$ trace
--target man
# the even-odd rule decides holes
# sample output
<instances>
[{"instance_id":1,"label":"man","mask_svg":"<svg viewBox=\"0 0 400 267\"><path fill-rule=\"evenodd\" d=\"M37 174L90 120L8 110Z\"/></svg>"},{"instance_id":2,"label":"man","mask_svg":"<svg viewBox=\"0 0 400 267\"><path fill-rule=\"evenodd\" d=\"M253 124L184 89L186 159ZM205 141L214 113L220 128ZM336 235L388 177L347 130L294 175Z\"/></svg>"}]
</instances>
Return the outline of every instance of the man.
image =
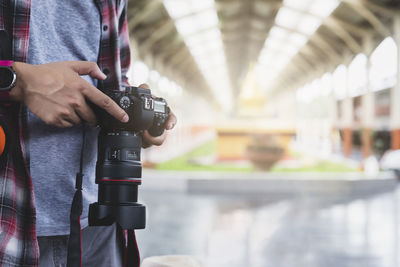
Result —
<instances>
[{"instance_id":1,"label":"man","mask_svg":"<svg viewBox=\"0 0 400 267\"><path fill-rule=\"evenodd\" d=\"M4 120L15 141L9 152L4 165L0 170L0 266L37 266L40 248L40 266L64 266L66 262L66 250L68 238L70 205L74 191L75 175L79 168L79 152L82 141L81 135L82 127L86 127L83 194L82 233L83 266L122 266L121 234L115 227L87 227L88 204L97 198L97 186L94 182L97 138L96 116L86 101L91 101L122 122L127 122L130 118L116 103L96 88L97 80L102 80L104 88L115 89L127 83L126 72L129 66L129 44L126 14L127 0L77 0L61 1L39 0L0 0L0 30L7 30L12 40L13 69L17 77L16 83L9 93L9 101L0 108L0 119ZM144 131L143 136L145 145L161 145L167 136L153 137ZM165 128L170 131L177 122L172 112Z\"/></svg>"}]
</instances>

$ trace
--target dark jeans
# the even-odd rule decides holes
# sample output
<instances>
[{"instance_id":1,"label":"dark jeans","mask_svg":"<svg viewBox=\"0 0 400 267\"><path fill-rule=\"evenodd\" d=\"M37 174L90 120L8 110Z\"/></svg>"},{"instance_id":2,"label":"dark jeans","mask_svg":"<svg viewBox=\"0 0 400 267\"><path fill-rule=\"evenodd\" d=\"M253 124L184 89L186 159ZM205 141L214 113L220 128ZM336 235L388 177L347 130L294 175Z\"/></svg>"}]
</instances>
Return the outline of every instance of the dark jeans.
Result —
<instances>
[{"instance_id":1,"label":"dark jeans","mask_svg":"<svg viewBox=\"0 0 400 267\"><path fill-rule=\"evenodd\" d=\"M123 234L113 225L107 227L103 226L95 227L87 227L82 230L82 266L89 267L116 267L123 266L123 241ZM40 267L61 267L66 266L67 260L67 255L68 235L64 235L60 236L39 236L38 239L40 251Z\"/></svg>"}]
</instances>

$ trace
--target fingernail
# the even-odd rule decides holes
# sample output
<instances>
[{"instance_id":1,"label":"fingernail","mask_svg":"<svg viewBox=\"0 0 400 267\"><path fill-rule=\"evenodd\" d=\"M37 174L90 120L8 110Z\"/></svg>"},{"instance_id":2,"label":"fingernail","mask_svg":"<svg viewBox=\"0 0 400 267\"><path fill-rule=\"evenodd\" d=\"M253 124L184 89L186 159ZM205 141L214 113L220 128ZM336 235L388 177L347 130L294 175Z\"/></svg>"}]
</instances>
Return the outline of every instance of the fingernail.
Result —
<instances>
[{"instance_id":1,"label":"fingernail","mask_svg":"<svg viewBox=\"0 0 400 267\"><path fill-rule=\"evenodd\" d=\"M125 123L129 121L129 117L126 113L122 119L123 120L121 121Z\"/></svg>"},{"instance_id":2,"label":"fingernail","mask_svg":"<svg viewBox=\"0 0 400 267\"><path fill-rule=\"evenodd\" d=\"M169 123L167 126L167 130L169 130L173 128L174 124L173 123Z\"/></svg>"}]
</instances>

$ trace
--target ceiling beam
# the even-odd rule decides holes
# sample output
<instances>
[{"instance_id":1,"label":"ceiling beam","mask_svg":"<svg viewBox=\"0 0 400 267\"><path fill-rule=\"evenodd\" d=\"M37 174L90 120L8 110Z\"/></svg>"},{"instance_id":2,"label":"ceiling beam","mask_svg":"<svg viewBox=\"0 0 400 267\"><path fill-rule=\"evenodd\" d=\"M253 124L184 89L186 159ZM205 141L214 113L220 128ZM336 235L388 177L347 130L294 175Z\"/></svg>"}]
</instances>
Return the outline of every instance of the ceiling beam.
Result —
<instances>
[{"instance_id":1,"label":"ceiling beam","mask_svg":"<svg viewBox=\"0 0 400 267\"><path fill-rule=\"evenodd\" d=\"M320 61L320 60L330 56L329 55L326 51L322 50L318 47L313 46L313 48L311 43L308 44L303 46L299 51L307 55L314 57Z\"/></svg>"},{"instance_id":2,"label":"ceiling beam","mask_svg":"<svg viewBox=\"0 0 400 267\"><path fill-rule=\"evenodd\" d=\"M164 42L161 45L157 46L157 50L156 53L159 57L163 59L169 56L173 53L185 46L185 45L182 39L177 35L172 41Z\"/></svg>"},{"instance_id":3,"label":"ceiling beam","mask_svg":"<svg viewBox=\"0 0 400 267\"><path fill-rule=\"evenodd\" d=\"M364 1L358 0L343 0L341 1L349 6L356 12L369 22L372 26L381 36L385 38L392 35L391 34L389 30L388 30L386 25L384 25L380 19L366 7Z\"/></svg>"},{"instance_id":4,"label":"ceiling beam","mask_svg":"<svg viewBox=\"0 0 400 267\"><path fill-rule=\"evenodd\" d=\"M300 62L300 59L303 63L304 61L304 66L306 66L308 70L314 70L316 68L317 62L314 61L313 58L306 55L300 51L299 52L297 55L294 56L295 59L297 57ZM293 61L293 58L292 59L291 61ZM291 62L287 63L290 64Z\"/></svg>"},{"instance_id":5,"label":"ceiling beam","mask_svg":"<svg viewBox=\"0 0 400 267\"><path fill-rule=\"evenodd\" d=\"M331 43L330 43L323 38L317 33L311 36L305 34L297 30L291 28L276 24L276 26L286 30L290 32L292 32L303 35L303 36L307 37L308 41L312 43L316 46L320 48L321 48L322 51L326 51L326 55L328 56L330 60L336 60L336 58L340 56Z\"/></svg>"},{"instance_id":6,"label":"ceiling beam","mask_svg":"<svg viewBox=\"0 0 400 267\"><path fill-rule=\"evenodd\" d=\"M200 10L198 10L194 12L190 12L181 16L181 17L174 18L173 20L176 21L188 18L190 18L199 14L209 11L213 11L216 9L213 7L207 7L207 8Z\"/></svg>"},{"instance_id":7,"label":"ceiling beam","mask_svg":"<svg viewBox=\"0 0 400 267\"><path fill-rule=\"evenodd\" d=\"M173 69L179 64L181 64L185 61L191 60L194 61L194 60L189 51L185 49L181 49L171 57L166 58L165 57L164 62ZM172 60L169 60L170 59Z\"/></svg>"},{"instance_id":8,"label":"ceiling beam","mask_svg":"<svg viewBox=\"0 0 400 267\"><path fill-rule=\"evenodd\" d=\"M392 7L387 6L379 5L371 1L363 0L361 0L361 3L371 10L382 14L388 16L394 16L399 13L400 10L399 9L395 9Z\"/></svg>"},{"instance_id":9,"label":"ceiling beam","mask_svg":"<svg viewBox=\"0 0 400 267\"><path fill-rule=\"evenodd\" d=\"M175 26L174 21L169 19L169 20L162 24L162 26L154 30L149 36L149 37L144 40L140 45L142 47L146 50L150 50L151 48L154 44L155 43L163 38L174 29L175 29Z\"/></svg>"},{"instance_id":10,"label":"ceiling beam","mask_svg":"<svg viewBox=\"0 0 400 267\"><path fill-rule=\"evenodd\" d=\"M315 34L309 41L313 43L315 45L321 48L321 50L325 50L327 53L330 61L331 60L334 62L336 62L338 58L342 57L341 56L332 45L330 42L329 42L319 34Z\"/></svg>"},{"instance_id":11,"label":"ceiling beam","mask_svg":"<svg viewBox=\"0 0 400 267\"><path fill-rule=\"evenodd\" d=\"M371 34L371 31L368 29L364 27L358 26L352 23L350 23L334 16L330 16L329 19L330 20L338 24L352 34L363 38L364 37Z\"/></svg>"},{"instance_id":12,"label":"ceiling beam","mask_svg":"<svg viewBox=\"0 0 400 267\"><path fill-rule=\"evenodd\" d=\"M309 64L310 63L303 61L305 60L299 60L299 58L297 57L293 59L289 64L293 64L294 67L298 69L304 74L308 73L310 71Z\"/></svg>"},{"instance_id":13,"label":"ceiling beam","mask_svg":"<svg viewBox=\"0 0 400 267\"><path fill-rule=\"evenodd\" d=\"M162 2L157 0L153 0L155 1L145 1L147 4L143 7L145 8L140 9L140 12L136 12L130 16L128 17L132 18L128 20L128 27L131 31L132 30L146 18L151 15L152 12L162 6Z\"/></svg>"},{"instance_id":14,"label":"ceiling beam","mask_svg":"<svg viewBox=\"0 0 400 267\"><path fill-rule=\"evenodd\" d=\"M335 21L328 18L324 21L324 23L323 24L328 27L331 31L344 41L347 46L356 54L357 54L362 52L362 48L360 44L355 40L351 34L342 27L338 25Z\"/></svg>"}]
</instances>

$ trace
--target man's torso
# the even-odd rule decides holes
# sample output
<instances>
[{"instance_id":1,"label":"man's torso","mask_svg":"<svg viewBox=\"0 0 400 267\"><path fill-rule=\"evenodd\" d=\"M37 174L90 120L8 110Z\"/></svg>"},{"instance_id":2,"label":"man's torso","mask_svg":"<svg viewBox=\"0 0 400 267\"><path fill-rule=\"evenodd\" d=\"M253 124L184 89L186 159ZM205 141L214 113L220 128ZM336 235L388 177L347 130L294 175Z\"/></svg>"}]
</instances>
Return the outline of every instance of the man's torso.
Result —
<instances>
[{"instance_id":1,"label":"man's torso","mask_svg":"<svg viewBox=\"0 0 400 267\"><path fill-rule=\"evenodd\" d=\"M47 125L32 113L28 112L30 167L34 190L37 215L37 236L64 235L69 233L69 218L70 206L75 189L75 176L79 168L80 152L82 140L82 124L68 128L58 128ZM75 0L64 1L32 0L31 11L29 45L27 62L31 64L41 64L59 61L79 60L97 62L99 50L101 32L100 17L99 11L95 4L94 0L87 1ZM97 150L97 129L93 127L86 127L86 138L84 160L83 206L82 219L81 223L84 228L87 224L88 204L95 201L97 196L97 186L94 182L95 165ZM96 81L87 76L83 77L92 84L96 86Z\"/></svg>"}]
</instances>

